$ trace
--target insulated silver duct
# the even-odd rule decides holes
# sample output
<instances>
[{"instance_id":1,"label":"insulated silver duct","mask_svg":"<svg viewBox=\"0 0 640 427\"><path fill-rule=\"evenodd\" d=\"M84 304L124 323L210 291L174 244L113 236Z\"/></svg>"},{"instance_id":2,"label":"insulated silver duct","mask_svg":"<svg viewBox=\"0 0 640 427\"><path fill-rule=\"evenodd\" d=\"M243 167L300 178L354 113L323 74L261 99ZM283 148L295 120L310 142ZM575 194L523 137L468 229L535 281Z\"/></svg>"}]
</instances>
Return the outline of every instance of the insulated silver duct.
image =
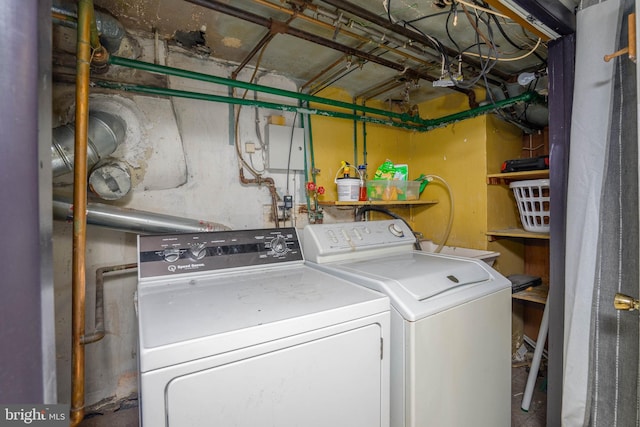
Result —
<instances>
[{"instance_id":1,"label":"insulated silver duct","mask_svg":"<svg viewBox=\"0 0 640 427\"><path fill-rule=\"evenodd\" d=\"M132 233L143 234L189 232L206 232L228 230L231 228L221 224L200 220L172 216L126 208L121 208L99 203L87 203L87 224L90 224ZM73 205L68 199L58 196L54 196L53 205L53 213L54 219L71 221L73 217Z\"/></svg>"},{"instance_id":2,"label":"insulated silver duct","mask_svg":"<svg viewBox=\"0 0 640 427\"><path fill-rule=\"evenodd\" d=\"M121 23L114 17L106 13L96 10L94 13L97 29L100 36L100 43L111 53L118 52L122 41L126 34L125 30ZM53 22L70 28L77 28L77 8L76 4L70 5L69 9L65 9L62 5L56 5L55 2L51 9L53 13Z\"/></svg>"},{"instance_id":3,"label":"insulated silver duct","mask_svg":"<svg viewBox=\"0 0 640 427\"><path fill-rule=\"evenodd\" d=\"M91 112L89 116L88 129L87 167L89 168L96 164L99 160L113 153L124 140L126 135L126 124L120 117L102 112ZM61 176L74 170L74 153L75 123L70 123L53 129L52 134L53 139L51 148L52 156L52 172L54 177Z\"/></svg>"}]
</instances>

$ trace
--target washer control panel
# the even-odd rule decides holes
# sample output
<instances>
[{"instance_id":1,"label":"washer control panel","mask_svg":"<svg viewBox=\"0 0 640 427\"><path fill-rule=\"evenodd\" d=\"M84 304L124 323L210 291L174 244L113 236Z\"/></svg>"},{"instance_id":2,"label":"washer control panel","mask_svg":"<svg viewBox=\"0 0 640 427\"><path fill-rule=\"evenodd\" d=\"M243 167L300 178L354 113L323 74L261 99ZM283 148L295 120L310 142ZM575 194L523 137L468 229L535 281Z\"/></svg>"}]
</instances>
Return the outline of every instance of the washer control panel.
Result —
<instances>
[{"instance_id":1,"label":"washer control panel","mask_svg":"<svg viewBox=\"0 0 640 427\"><path fill-rule=\"evenodd\" d=\"M321 262L322 257L333 261L340 260L341 254L345 254L348 258L352 258L355 252L363 256L372 251L381 252L396 252L406 250L411 251L416 240L411 230L403 220L385 220L381 221L356 222L329 224L315 224L306 226L304 230L304 251L306 259L313 262Z\"/></svg>"},{"instance_id":2,"label":"washer control panel","mask_svg":"<svg viewBox=\"0 0 640 427\"><path fill-rule=\"evenodd\" d=\"M298 237L295 228L280 228L278 229L242 230L210 232L138 236L138 256L139 278L161 277L187 273L200 273L219 270L251 266L304 261Z\"/></svg>"}]
</instances>

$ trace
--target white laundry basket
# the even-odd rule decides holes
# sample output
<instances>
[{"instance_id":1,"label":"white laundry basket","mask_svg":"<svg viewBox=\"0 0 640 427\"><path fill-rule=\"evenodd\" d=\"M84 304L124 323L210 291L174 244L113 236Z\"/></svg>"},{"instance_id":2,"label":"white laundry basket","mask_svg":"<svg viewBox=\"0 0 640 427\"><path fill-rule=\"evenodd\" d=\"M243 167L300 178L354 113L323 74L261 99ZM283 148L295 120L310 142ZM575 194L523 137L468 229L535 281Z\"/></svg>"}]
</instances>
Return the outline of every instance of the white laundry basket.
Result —
<instances>
[{"instance_id":1,"label":"white laundry basket","mask_svg":"<svg viewBox=\"0 0 640 427\"><path fill-rule=\"evenodd\" d=\"M510 187L514 193L519 211L522 224L526 231L535 232L548 233L550 229L549 183L549 179L538 179L534 180L518 181L510 183Z\"/></svg>"}]
</instances>

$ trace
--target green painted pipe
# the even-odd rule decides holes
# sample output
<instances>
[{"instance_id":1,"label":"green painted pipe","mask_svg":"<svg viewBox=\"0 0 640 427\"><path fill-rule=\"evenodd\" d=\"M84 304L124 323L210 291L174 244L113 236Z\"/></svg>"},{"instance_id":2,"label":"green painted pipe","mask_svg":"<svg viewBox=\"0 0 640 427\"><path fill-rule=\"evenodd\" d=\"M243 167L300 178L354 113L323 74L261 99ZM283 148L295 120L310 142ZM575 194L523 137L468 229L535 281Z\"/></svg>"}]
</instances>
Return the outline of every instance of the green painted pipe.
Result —
<instances>
[{"instance_id":1,"label":"green painted pipe","mask_svg":"<svg viewBox=\"0 0 640 427\"><path fill-rule=\"evenodd\" d=\"M444 126L452 123L471 118L490 112L501 109L516 103L523 102L542 102L542 97L532 90L511 98L506 99L472 109L449 115L436 119L428 120L425 131Z\"/></svg>"},{"instance_id":2,"label":"green painted pipe","mask_svg":"<svg viewBox=\"0 0 640 427\"><path fill-rule=\"evenodd\" d=\"M412 130L420 131L427 130L422 126L418 126L390 120L386 120L369 116L355 116L351 114L327 110L323 110L312 108L308 108L263 101L229 97L171 89L137 85L121 84L117 84L101 81L97 81L95 85L106 88L148 94L177 97L200 100L249 106L256 106L262 108L316 115L346 119L351 119Z\"/></svg>"},{"instance_id":3,"label":"green painted pipe","mask_svg":"<svg viewBox=\"0 0 640 427\"><path fill-rule=\"evenodd\" d=\"M435 119L424 119L404 113L397 113L324 98L292 91L263 86L191 71L148 63L115 56L110 56L108 61L112 64L158 73L246 89L312 102L373 114L414 124L407 124L396 121L325 110L298 107L258 101L246 101L238 99L193 93L177 91L173 94L158 92L163 90L170 91L174 90L130 85L114 85L110 88L171 96L179 96L188 98L247 105L258 105L267 108L340 118L351 119L372 123L397 127L418 131L425 131L444 126L451 123L471 118L521 102L539 102L543 98L535 92L526 92L520 95L465 111ZM106 83L97 83L105 87L111 87Z\"/></svg>"},{"instance_id":4,"label":"green painted pipe","mask_svg":"<svg viewBox=\"0 0 640 427\"><path fill-rule=\"evenodd\" d=\"M151 72L213 83L276 95L305 101L318 103L347 109L360 111L413 123L423 124L419 118L417 119L408 114L401 114L373 108L306 94L254 84L226 78L165 66L114 56L109 56L109 63L113 65L117 65Z\"/></svg>"}]
</instances>

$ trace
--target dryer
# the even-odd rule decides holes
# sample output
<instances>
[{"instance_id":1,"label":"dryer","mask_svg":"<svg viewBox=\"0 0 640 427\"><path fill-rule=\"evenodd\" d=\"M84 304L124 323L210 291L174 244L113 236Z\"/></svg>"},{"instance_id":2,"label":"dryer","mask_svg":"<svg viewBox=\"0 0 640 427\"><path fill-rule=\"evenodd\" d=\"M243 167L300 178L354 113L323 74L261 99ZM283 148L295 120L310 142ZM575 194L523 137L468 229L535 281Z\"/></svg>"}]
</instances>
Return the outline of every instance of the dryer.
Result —
<instances>
[{"instance_id":1,"label":"dryer","mask_svg":"<svg viewBox=\"0 0 640 427\"><path fill-rule=\"evenodd\" d=\"M318 269L388 295L391 301L391 426L396 427L510 427L511 389L511 283L481 260L414 251L415 237L409 227L401 220L380 221L308 225L303 231L303 249L308 263Z\"/></svg>"},{"instance_id":2,"label":"dryer","mask_svg":"<svg viewBox=\"0 0 640 427\"><path fill-rule=\"evenodd\" d=\"M296 230L289 228L146 236L138 236L139 281L137 291L137 308L139 339L139 392L141 425L148 427L260 426L273 425L281 427L318 426L368 427L389 425L389 347L390 310L389 297L305 265Z\"/></svg>"}]
</instances>

